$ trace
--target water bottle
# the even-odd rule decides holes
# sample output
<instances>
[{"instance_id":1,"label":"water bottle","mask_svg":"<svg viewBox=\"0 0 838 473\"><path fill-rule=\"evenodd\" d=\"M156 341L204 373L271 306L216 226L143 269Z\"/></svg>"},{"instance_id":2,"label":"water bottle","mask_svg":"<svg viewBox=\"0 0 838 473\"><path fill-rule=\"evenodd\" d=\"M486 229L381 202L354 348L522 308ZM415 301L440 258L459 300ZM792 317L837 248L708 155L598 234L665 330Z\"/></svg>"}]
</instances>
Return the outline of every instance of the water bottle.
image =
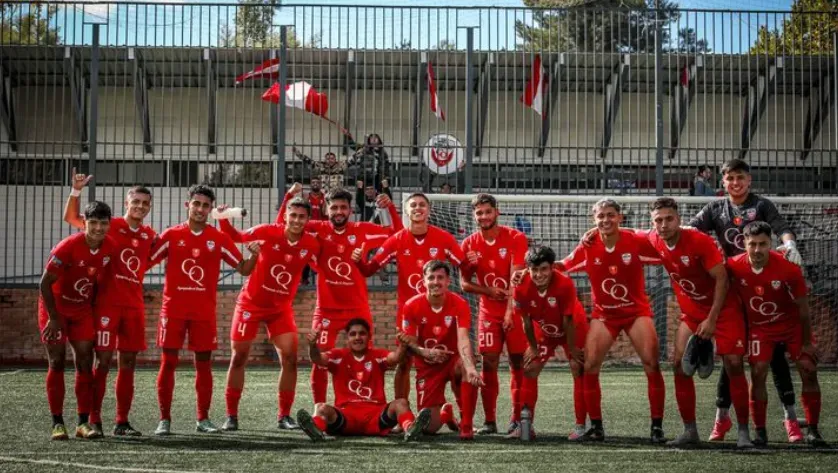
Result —
<instances>
[{"instance_id":1,"label":"water bottle","mask_svg":"<svg viewBox=\"0 0 838 473\"><path fill-rule=\"evenodd\" d=\"M526 406L521 409L521 416L520 427L521 431L520 440L523 441L531 441L532 418L532 414L530 409Z\"/></svg>"},{"instance_id":2,"label":"water bottle","mask_svg":"<svg viewBox=\"0 0 838 473\"><path fill-rule=\"evenodd\" d=\"M236 207L232 207L220 212L215 208L212 209L211 214L212 218L218 220L229 219L233 218L238 219L247 216L247 210L243 208Z\"/></svg>"}]
</instances>

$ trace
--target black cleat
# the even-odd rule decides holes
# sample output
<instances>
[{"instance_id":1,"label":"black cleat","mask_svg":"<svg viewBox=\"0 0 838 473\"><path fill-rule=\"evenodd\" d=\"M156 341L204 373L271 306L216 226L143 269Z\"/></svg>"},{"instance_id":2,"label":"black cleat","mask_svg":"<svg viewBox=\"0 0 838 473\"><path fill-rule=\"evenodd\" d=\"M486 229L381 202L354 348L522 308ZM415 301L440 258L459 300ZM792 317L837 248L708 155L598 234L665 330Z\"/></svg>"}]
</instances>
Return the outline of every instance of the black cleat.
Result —
<instances>
[{"instance_id":1,"label":"black cleat","mask_svg":"<svg viewBox=\"0 0 838 473\"><path fill-rule=\"evenodd\" d=\"M666 442L663 429L657 426L652 426L650 432L650 439L651 443L656 444L662 444Z\"/></svg>"},{"instance_id":2,"label":"black cleat","mask_svg":"<svg viewBox=\"0 0 838 473\"><path fill-rule=\"evenodd\" d=\"M515 430L520 428L520 422L518 421L513 420L509 423L507 431L507 435L513 433Z\"/></svg>"},{"instance_id":3,"label":"black cleat","mask_svg":"<svg viewBox=\"0 0 838 473\"><path fill-rule=\"evenodd\" d=\"M319 429L314 422L310 414L302 409L298 411L297 417L297 421L300 427L303 431L312 441L316 442L323 441L328 439L324 432Z\"/></svg>"},{"instance_id":4,"label":"black cleat","mask_svg":"<svg viewBox=\"0 0 838 473\"><path fill-rule=\"evenodd\" d=\"M130 423L125 423L116 425L113 430L113 436L129 436L136 437L143 436L141 432L133 428Z\"/></svg>"},{"instance_id":5,"label":"black cleat","mask_svg":"<svg viewBox=\"0 0 838 473\"><path fill-rule=\"evenodd\" d=\"M238 420L236 416L228 416L225 421L221 428L222 431L230 432L233 431L238 431L239 427Z\"/></svg>"},{"instance_id":6,"label":"black cleat","mask_svg":"<svg viewBox=\"0 0 838 473\"><path fill-rule=\"evenodd\" d=\"M475 432L478 435L489 435L498 433L497 426L496 422L485 422L483 426Z\"/></svg>"},{"instance_id":7,"label":"black cleat","mask_svg":"<svg viewBox=\"0 0 838 473\"><path fill-rule=\"evenodd\" d=\"M807 434L805 438L808 445L815 447L826 447L827 443L822 437L817 427L815 426L809 426Z\"/></svg>"},{"instance_id":8,"label":"black cleat","mask_svg":"<svg viewBox=\"0 0 838 473\"><path fill-rule=\"evenodd\" d=\"M698 346L699 357L698 366L698 374L700 379L708 379L712 374L714 369L715 355L715 347L712 340L708 340L700 339Z\"/></svg>"},{"instance_id":9,"label":"black cleat","mask_svg":"<svg viewBox=\"0 0 838 473\"><path fill-rule=\"evenodd\" d=\"M601 426L593 426L584 434L584 441L601 442L605 440L604 428Z\"/></svg>"},{"instance_id":10,"label":"black cleat","mask_svg":"<svg viewBox=\"0 0 838 473\"><path fill-rule=\"evenodd\" d=\"M301 428L294 420L294 419L289 416L285 416L278 419L277 426L279 430L297 430Z\"/></svg>"},{"instance_id":11,"label":"black cleat","mask_svg":"<svg viewBox=\"0 0 838 473\"><path fill-rule=\"evenodd\" d=\"M692 335L688 340L681 362L682 370L686 376L691 377L696 373L700 359L700 345L701 339L696 335Z\"/></svg>"},{"instance_id":12,"label":"black cleat","mask_svg":"<svg viewBox=\"0 0 838 473\"><path fill-rule=\"evenodd\" d=\"M766 428L756 428L755 436L752 442L754 446L761 447L767 446L768 440L767 432Z\"/></svg>"}]
</instances>

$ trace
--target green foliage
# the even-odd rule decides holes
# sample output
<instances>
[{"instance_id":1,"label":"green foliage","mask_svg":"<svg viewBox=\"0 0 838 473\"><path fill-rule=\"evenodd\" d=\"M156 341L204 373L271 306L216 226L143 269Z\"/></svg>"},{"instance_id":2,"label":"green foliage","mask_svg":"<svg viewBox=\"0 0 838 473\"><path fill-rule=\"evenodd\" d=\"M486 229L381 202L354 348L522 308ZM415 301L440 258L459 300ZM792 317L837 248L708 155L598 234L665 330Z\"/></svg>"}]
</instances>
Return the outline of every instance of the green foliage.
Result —
<instances>
[{"instance_id":1,"label":"green foliage","mask_svg":"<svg viewBox=\"0 0 838 473\"><path fill-rule=\"evenodd\" d=\"M55 23L58 6L53 4L45 5L40 3L20 4L4 4L0 1L0 45L60 45L59 28Z\"/></svg>"},{"instance_id":2,"label":"green foliage","mask_svg":"<svg viewBox=\"0 0 838 473\"><path fill-rule=\"evenodd\" d=\"M792 7L791 13L783 20L781 28L770 29L765 25L761 26L758 32L757 40L750 50L752 54L789 55L807 55L828 54L833 51L833 33L838 31L838 3L834 0L796 0Z\"/></svg>"}]
</instances>

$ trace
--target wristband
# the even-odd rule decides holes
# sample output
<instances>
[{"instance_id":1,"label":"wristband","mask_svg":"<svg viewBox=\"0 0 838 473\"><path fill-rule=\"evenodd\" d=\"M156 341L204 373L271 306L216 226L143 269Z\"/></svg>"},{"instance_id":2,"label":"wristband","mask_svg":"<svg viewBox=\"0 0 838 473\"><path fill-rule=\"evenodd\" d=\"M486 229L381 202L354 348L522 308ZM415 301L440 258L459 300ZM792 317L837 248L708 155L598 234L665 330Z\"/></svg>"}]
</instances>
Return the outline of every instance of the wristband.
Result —
<instances>
[{"instance_id":1,"label":"wristband","mask_svg":"<svg viewBox=\"0 0 838 473\"><path fill-rule=\"evenodd\" d=\"M71 197L80 197L81 193L81 190L73 188L72 187L70 194Z\"/></svg>"}]
</instances>

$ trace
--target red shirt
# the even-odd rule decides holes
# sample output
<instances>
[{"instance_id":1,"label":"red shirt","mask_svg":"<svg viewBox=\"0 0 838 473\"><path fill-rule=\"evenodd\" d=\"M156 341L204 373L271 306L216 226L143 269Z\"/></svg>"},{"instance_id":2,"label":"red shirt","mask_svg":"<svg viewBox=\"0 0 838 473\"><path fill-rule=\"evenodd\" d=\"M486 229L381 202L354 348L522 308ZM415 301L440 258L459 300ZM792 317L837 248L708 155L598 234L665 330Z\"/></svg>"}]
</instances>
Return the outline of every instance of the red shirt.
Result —
<instances>
[{"instance_id":1,"label":"red shirt","mask_svg":"<svg viewBox=\"0 0 838 473\"><path fill-rule=\"evenodd\" d=\"M238 266L243 256L230 237L212 226L206 226L200 234L194 234L186 222L164 230L152 247L149 268L167 258L161 313L170 318L209 320L216 318L217 287L220 271L220 264L222 259L232 267Z\"/></svg>"},{"instance_id":2,"label":"red shirt","mask_svg":"<svg viewBox=\"0 0 838 473\"><path fill-rule=\"evenodd\" d=\"M323 211L325 204L325 195L322 191L317 193L311 192L307 193L307 199L311 207L311 213L310 220L325 220L326 218Z\"/></svg>"},{"instance_id":3,"label":"red shirt","mask_svg":"<svg viewBox=\"0 0 838 473\"><path fill-rule=\"evenodd\" d=\"M351 350L346 348L337 348L324 353L328 358L328 368L333 376L332 380L335 397L335 406L339 408L352 403L386 404L385 385L385 372L389 369L386 359L390 352L382 349L369 349L362 358L356 359Z\"/></svg>"},{"instance_id":4,"label":"red shirt","mask_svg":"<svg viewBox=\"0 0 838 473\"><path fill-rule=\"evenodd\" d=\"M771 251L768 262L758 273L750 265L746 252L728 260L728 268L731 279L731 288L736 290L744 304L750 330L767 331L773 333L782 333L800 326L799 309L795 301L808 295L808 289L800 267L788 261L779 252Z\"/></svg>"},{"instance_id":5,"label":"red shirt","mask_svg":"<svg viewBox=\"0 0 838 473\"><path fill-rule=\"evenodd\" d=\"M384 243L371 262L373 267L381 267L392 259L396 259L398 270L398 304L401 308L412 296L425 293L422 271L424 264L431 259L447 260L457 267L463 262L465 258L462 250L453 236L447 232L432 225L428 225L428 231L423 237L419 238L410 233L409 229L403 229L389 237Z\"/></svg>"},{"instance_id":6,"label":"red shirt","mask_svg":"<svg viewBox=\"0 0 838 473\"><path fill-rule=\"evenodd\" d=\"M589 248L581 244L561 262L568 272L585 270L588 275L592 286L593 306L592 317L598 319L615 319L650 314L651 310L645 290L645 278L643 265L657 263L657 254L645 237L628 230L620 230L619 238L614 248L607 250L598 232Z\"/></svg>"},{"instance_id":7,"label":"red shirt","mask_svg":"<svg viewBox=\"0 0 838 473\"><path fill-rule=\"evenodd\" d=\"M564 328L564 317L571 317L575 326L584 325L587 317L583 307L578 298L575 286L571 278L557 270L553 270L552 278L545 292L541 293L533 282L529 273L525 274L521 282L515 289L514 296L516 315L525 315L541 328L545 336L551 338L561 338L565 337Z\"/></svg>"},{"instance_id":8,"label":"red shirt","mask_svg":"<svg viewBox=\"0 0 838 473\"><path fill-rule=\"evenodd\" d=\"M706 318L712 306L715 290L715 280L708 271L720 264L724 264L725 260L720 248L712 237L694 228L681 228L679 239L674 248L670 248L656 231L646 233L647 238L659 255L662 264L669 273L678 302L682 312L695 319L702 320ZM725 302L725 308L736 308L739 304L734 291L729 290Z\"/></svg>"},{"instance_id":9,"label":"red shirt","mask_svg":"<svg viewBox=\"0 0 838 473\"><path fill-rule=\"evenodd\" d=\"M111 269L112 277L105 279L99 289L96 301L96 306L107 307L128 307L143 310L144 306L143 282L145 273L148 268L149 255L156 233L150 226L142 225L135 229L131 228L127 221L123 217L112 218L107 236L112 237L117 246L117 251Z\"/></svg>"},{"instance_id":10,"label":"red shirt","mask_svg":"<svg viewBox=\"0 0 838 473\"><path fill-rule=\"evenodd\" d=\"M95 287L110 276L108 265L115 257L117 253L117 243L107 235L100 248L93 250L88 246L85 234L81 232L72 235L59 242L52 250L48 261L45 267L46 271L57 275L58 279L51 287L58 313L62 316L71 317L82 315L89 315L92 311L92 299Z\"/></svg>"},{"instance_id":11,"label":"red shirt","mask_svg":"<svg viewBox=\"0 0 838 473\"><path fill-rule=\"evenodd\" d=\"M255 268L244 284L238 298L237 302L243 310L254 312L261 311L275 311L290 309L297 291L303 270L309 261L317 262L317 256L320 252L320 244L314 236L306 233L297 241L293 243L289 242L285 234L285 225L263 224L249 229L241 233L242 242L263 241ZM228 233L232 227L223 219L222 229Z\"/></svg>"},{"instance_id":12,"label":"red shirt","mask_svg":"<svg viewBox=\"0 0 838 473\"><path fill-rule=\"evenodd\" d=\"M402 330L405 334L418 337L418 344L425 348L432 348L436 347L453 352L458 356L458 328L470 329L471 325L471 316L470 307L467 301L459 295L452 292L448 292L442 307L438 311L433 309L426 294L417 295L408 300L403 308ZM419 367L429 366L422 357L415 357L415 364Z\"/></svg>"},{"instance_id":13,"label":"red shirt","mask_svg":"<svg viewBox=\"0 0 838 473\"><path fill-rule=\"evenodd\" d=\"M509 288L509 282L512 266L523 266L525 262L525 256L528 249L528 241L526 235L519 231L505 226L499 226L499 232L495 240L490 243L486 241L480 231L474 233L465 239L461 246L464 254L473 251L477 253L479 261L477 265L467 264L461 269L464 279L470 281L475 274L477 278L477 284L488 287ZM503 320L507 307L507 301L493 299L482 294L479 300L479 318L499 322Z\"/></svg>"}]
</instances>

